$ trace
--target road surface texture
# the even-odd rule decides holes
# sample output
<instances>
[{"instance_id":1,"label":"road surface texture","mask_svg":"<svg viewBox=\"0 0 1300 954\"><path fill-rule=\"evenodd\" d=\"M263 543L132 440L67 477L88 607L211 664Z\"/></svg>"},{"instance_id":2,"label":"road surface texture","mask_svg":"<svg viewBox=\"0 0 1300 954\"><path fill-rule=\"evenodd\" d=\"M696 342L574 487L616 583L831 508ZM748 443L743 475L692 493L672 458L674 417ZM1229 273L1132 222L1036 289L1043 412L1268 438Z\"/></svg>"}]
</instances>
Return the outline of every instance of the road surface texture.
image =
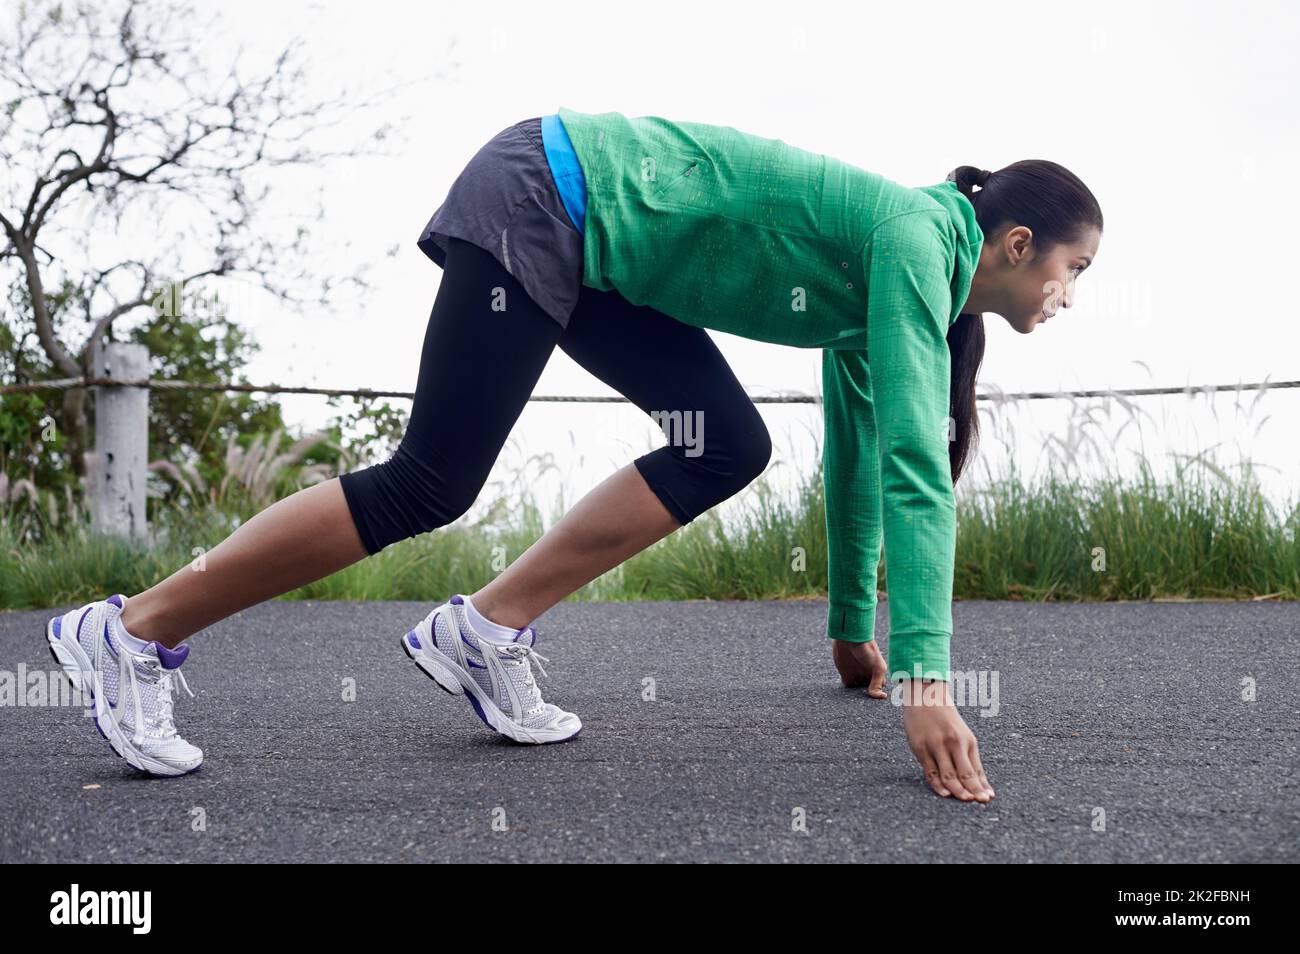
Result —
<instances>
[{"instance_id":1,"label":"road surface texture","mask_svg":"<svg viewBox=\"0 0 1300 954\"><path fill-rule=\"evenodd\" d=\"M202 769L180 779L150 779L114 755L79 706L15 705L12 695L0 710L0 861L185 861L399 861L1300 862L1300 605L1293 603L1040 604L964 601L954 604L954 670L984 675L984 696L970 695L960 710L979 738L984 764L999 797L986 806L937 797L925 786L893 704L838 685L824 632L825 602L562 603L536 621L550 679L540 679L546 698L580 714L586 728L574 742L537 747L515 745L487 731L465 700L441 693L402 653L398 640L433 604L274 602L238 614L195 636L185 671L196 697L180 696L176 709L181 733L207 753ZM9 677L55 669L42 637L47 612L0 612L0 667Z\"/></svg>"}]
</instances>

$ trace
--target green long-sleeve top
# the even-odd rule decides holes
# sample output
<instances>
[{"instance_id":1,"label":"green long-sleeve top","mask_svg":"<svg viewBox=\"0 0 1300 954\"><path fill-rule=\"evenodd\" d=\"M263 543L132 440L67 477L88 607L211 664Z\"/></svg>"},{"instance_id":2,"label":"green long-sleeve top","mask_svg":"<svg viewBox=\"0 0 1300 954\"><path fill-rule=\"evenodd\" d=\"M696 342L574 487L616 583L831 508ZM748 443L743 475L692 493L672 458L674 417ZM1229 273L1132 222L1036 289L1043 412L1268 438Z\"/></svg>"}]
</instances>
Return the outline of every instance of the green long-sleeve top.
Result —
<instances>
[{"instance_id":1,"label":"green long-sleeve top","mask_svg":"<svg viewBox=\"0 0 1300 954\"><path fill-rule=\"evenodd\" d=\"M883 537L889 598L891 675L948 675L956 515L948 454L950 357L945 336L966 302L983 238L972 206L951 181L912 189L836 159L726 127L612 113L586 114L560 107L559 113L583 172L587 192L583 283L602 290L616 289L633 304L648 305L691 325L784 345L823 349L824 483L829 569L828 636L864 643L874 637L877 574Z\"/></svg>"}]
</instances>

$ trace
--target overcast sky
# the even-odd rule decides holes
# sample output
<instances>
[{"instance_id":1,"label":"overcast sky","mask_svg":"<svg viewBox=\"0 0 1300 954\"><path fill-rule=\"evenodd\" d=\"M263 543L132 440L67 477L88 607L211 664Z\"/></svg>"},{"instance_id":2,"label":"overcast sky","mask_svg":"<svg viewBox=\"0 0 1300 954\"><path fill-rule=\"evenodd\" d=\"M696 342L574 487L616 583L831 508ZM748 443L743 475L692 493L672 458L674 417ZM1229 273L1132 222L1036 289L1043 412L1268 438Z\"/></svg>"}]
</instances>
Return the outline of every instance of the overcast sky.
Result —
<instances>
[{"instance_id":1,"label":"overcast sky","mask_svg":"<svg viewBox=\"0 0 1300 954\"><path fill-rule=\"evenodd\" d=\"M1078 282L1075 307L1025 337L992 315L981 384L1009 391L1300 379L1300 316L1292 303L1300 143L1296 121L1298 6L1290 3L819 3L706 4L453 2L226 2L220 4L229 32L261 50L301 36L318 76L358 83L417 80L383 108L412 117L397 153L325 177L326 221L360 255L378 260L373 293L355 309L316 319L265 312L244 318L266 350L249 374L255 380L411 389L415 383L419 347L440 272L414 245L417 235L463 165L489 137L521 119L567 108L723 124L838 157L911 187L938 182L959 163L994 169L1022 158L1050 158L1078 173L1099 199L1107 222L1097 261ZM1290 488L1300 467L1296 438L1300 391L1268 394L1252 422L1273 415L1256 438L1220 397L1217 422L1206 402L1147 400L1154 436L1188 452L1222 441L1274 466ZM583 450L587 461L567 479L586 487L662 438L635 410L539 406L526 409L514 435L522 452ZM750 393L819 390L820 354L713 334ZM801 467L809 431L821 426L814 409L763 409L782 456ZM1009 428L1020 453L1063 431L1065 416L1058 402L1041 402ZM609 393L557 349L539 385L538 393ZM319 400L286 401L291 418L310 424L328 413Z\"/></svg>"}]
</instances>

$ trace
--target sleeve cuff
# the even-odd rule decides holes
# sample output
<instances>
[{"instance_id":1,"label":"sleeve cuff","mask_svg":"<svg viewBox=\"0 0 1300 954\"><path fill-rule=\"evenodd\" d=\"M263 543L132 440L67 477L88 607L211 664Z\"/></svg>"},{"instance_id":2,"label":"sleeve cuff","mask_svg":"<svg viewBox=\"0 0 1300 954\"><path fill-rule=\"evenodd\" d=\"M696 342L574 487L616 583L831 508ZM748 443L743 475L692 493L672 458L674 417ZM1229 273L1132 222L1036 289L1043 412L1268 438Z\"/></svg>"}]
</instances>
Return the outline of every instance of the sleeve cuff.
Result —
<instances>
[{"instance_id":1,"label":"sleeve cuff","mask_svg":"<svg viewBox=\"0 0 1300 954\"><path fill-rule=\"evenodd\" d=\"M918 679L939 679L951 682L950 657L951 635L944 633L907 633L895 634L891 632L889 643L889 668L891 681L901 678Z\"/></svg>"},{"instance_id":2,"label":"sleeve cuff","mask_svg":"<svg viewBox=\"0 0 1300 954\"><path fill-rule=\"evenodd\" d=\"M844 641L861 643L873 641L874 637L877 604L873 602L865 607L853 606L831 603L828 608L827 625L827 636Z\"/></svg>"}]
</instances>

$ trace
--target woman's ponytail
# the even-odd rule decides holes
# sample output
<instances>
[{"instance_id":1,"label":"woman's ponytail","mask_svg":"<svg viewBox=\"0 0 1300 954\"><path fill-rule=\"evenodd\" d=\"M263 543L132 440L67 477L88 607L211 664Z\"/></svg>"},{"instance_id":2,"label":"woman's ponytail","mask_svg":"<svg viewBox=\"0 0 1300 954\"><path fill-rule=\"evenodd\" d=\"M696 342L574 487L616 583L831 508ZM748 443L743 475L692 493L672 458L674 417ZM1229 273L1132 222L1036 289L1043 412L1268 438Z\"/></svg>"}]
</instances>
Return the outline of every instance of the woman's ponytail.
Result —
<instances>
[{"instance_id":1,"label":"woman's ponytail","mask_svg":"<svg viewBox=\"0 0 1300 954\"><path fill-rule=\"evenodd\" d=\"M972 456L978 441L979 428L975 384L985 351L985 331L983 315L978 313L962 313L950 327L946 337L951 357L950 390L950 415L954 423L953 437L949 444L950 467L954 486Z\"/></svg>"},{"instance_id":2,"label":"woman's ponytail","mask_svg":"<svg viewBox=\"0 0 1300 954\"><path fill-rule=\"evenodd\" d=\"M947 181L955 181L960 191L973 201L972 189L977 186L982 188L993 173L973 166L965 165L955 168L947 177Z\"/></svg>"},{"instance_id":3,"label":"woman's ponytail","mask_svg":"<svg viewBox=\"0 0 1300 954\"><path fill-rule=\"evenodd\" d=\"M979 425L976 399L975 384L984 355L986 342L983 315L978 313L962 313L949 328L946 337L950 353L950 414L954 427L949 446L951 478L955 486L978 444ZM964 164L948 174L947 181L953 181L978 211L978 200L993 172Z\"/></svg>"}]
</instances>

